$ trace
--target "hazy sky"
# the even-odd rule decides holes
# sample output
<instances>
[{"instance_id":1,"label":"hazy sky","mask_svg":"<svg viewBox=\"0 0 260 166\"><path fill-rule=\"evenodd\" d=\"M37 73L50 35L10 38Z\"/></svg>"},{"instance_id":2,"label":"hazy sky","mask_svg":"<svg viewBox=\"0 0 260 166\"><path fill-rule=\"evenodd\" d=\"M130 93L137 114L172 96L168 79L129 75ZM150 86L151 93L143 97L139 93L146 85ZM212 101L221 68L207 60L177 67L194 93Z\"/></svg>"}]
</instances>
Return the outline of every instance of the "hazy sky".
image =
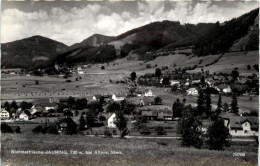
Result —
<instances>
[{"instance_id":1,"label":"hazy sky","mask_svg":"<svg viewBox=\"0 0 260 166\"><path fill-rule=\"evenodd\" d=\"M96 2L87 2L89 1L73 2L22 2L2 1L1 20L1 42L4 43L36 35L41 35L64 43L70 45L77 43L96 33L107 35L118 35L131 29L147 24L151 22L167 20L174 21L180 21L182 24L187 23L214 22L218 21L223 22L239 16L252 10L258 7L258 2L187 2L146 2L142 1L124 2L110 2L106 1Z\"/></svg>"}]
</instances>

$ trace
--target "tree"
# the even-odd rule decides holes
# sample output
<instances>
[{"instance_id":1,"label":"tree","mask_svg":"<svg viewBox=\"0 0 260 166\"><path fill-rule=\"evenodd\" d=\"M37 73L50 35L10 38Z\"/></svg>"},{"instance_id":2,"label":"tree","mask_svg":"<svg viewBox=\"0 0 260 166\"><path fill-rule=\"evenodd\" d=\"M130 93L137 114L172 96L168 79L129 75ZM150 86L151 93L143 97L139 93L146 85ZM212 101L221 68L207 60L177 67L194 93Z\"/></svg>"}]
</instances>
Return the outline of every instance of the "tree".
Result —
<instances>
[{"instance_id":1,"label":"tree","mask_svg":"<svg viewBox=\"0 0 260 166\"><path fill-rule=\"evenodd\" d=\"M231 112L237 114L239 113L239 108L237 103L237 99L234 93L231 104Z\"/></svg>"},{"instance_id":2,"label":"tree","mask_svg":"<svg viewBox=\"0 0 260 166\"><path fill-rule=\"evenodd\" d=\"M231 74L231 76L232 76L234 81L238 79L237 78L239 77L239 72L237 70L233 70Z\"/></svg>"},{"instance_id":3,"label":"tree","mask_svg":"<svg viewBox=\"0 0 260 166\"><path fill-rule=\"evenodd\" d=\"M75 98L74 98L70 96L67 101L68 106L71 108L73 108L75 105Z\"/></svg>"},{"instance_id":4,"label":"tree","mask_svg":"<svg viewBox=\"0 0 260 166\"><path fill-rule=\"evenodd\" d=\"M160 77L162 73L161 74L161 69L160 68L156 68L155 71L155 76L159 78Z\"/></svg>"},{"instance_id":5,"label":"tree","mask_svg":"<svg viewBox=\"0 0 260 166\"><path fill-rule=\"evenodd\" d=\"M85 129L86 122L84 117L83 114L84 113L82 113L79 120L79 130L81 130L81 131Z\"/></svg>"},{"instance_id":6,"label":"tree","mask_svg":"<svg viewBox=\"0 0 260 166\"><path fill-rule=\"evenodd\" d=\"M21 133L21 129L18 125L15 130L15 132L20 134Z\"/></svg>"},{"instance_id":7,"label":"tree","mask_svg":"<svg viewBox=\"0 0 260 166\"><path fill-rule=\"evenodd\" d=\"M209 149L219 150L223 150L224 145L225 146L229 146L229 139L230 137L229 130L228 128L224 126L224 121L221 119L216 119L213 124L209 127L208 132L207 138L208 138L206 142L209 147Z\"/></svg>"},{"instance_id":8,"label":"tree","mask_svg":"<svg viewBox=\"0 0 260 166\"><path fill-rule=\"evenodd\" d=\"M125 135L127 135L127 120L125 116L124 115L123 111L122 110L118 110L114 113L116 114L115 121L116 122L114 122L116 126L120 132L120 137L123 138L124 138Z\"/></svg>"},{"instance_id":9,"label":"tree","mask_svg":"<svg viewBox=\"0 0 260 166\"><path fill-rule=\"evenodd\" d=\"M94 113L93 114L97 116L99 113L99 112L103 112L103 106L98 102L92 102L88 105L89 109L90 110Z\"/></svg>"},{"instance_id":10,"label":"tree","mask_svg":"<svg viewBox=\"0 0 260 166\"><path fill-rule=\"evenodd\" d=\"M105 70L105 67L103 66L101 66L101 70Z\"/></svg>"},{"instance_id":11,"label":"tree","mask_svg":"<svg viewBox=\"0 0 260 166\"><path fill-rule=\"evenodd\" d=\"M211 107L212 109L211 104L211 95L210 90L211 89L207 88L206 92L206 96L205 111L206 117L207 119L210 115L211 113Z\"/></svg>"},{"instance_id":12,"label":"tree","mask_svg":"<svg viewBox=\"0 0 260 166\"><path fill-rule=\"evenodd\" d=\"M228 112L229 110L229 105L225 102L223 106L223 110L224 112Z\"/></svg>"},{"instance_id":13,"label":"tree","mask_svg":"<svg viewBox=\"0 0 260 166\"><path fill-rule=\"evenodd\" d=\"M198 115L203 115L205 112L205 98L203 90L199 90L199 95L197 101L197 107L195 115L197 116Z\"/></svg>"},{"instance_id":14,"label":"tree","mask_svg":"<svg viewBox=\"0 0 260 166\"><path fill-rule=\"evenodd\" d=\"M247 70L251 70L251 65L248 64L247 66Z\"/></svg>"},{"instance_id":15,"label":"tree","mask_svg":"<svg viewBox=\"0 0 260 166\"><path fill-rule=\"evenodd\" d=\"M4 104L4 108L9 111L10 110L10 106L9 102L6 101Z\"/></svg>"},{"instance_id":16,"label":"tree","mask_svg":"<svg viewBox=\"0 0 260 166\"><path fill-rule=\"evenodd\" d=\"M203 74L202 77L201 76L200 81L201 85L205 85L205 78Z\"/></svg>"},{"instance_id":17,"label":"tree","mask_svg":"<svg viewBox=\"0 0 260 166\"><path fill-rule=\"evenodd\" d=\"M120 110L120 104L116 102L114 102L110 103L107 107L107 112L114 112L118 110Z\"/></svg>"},{"instance_id":18,"label":"tree","mask_svg":"<svg viewBox=\"0 0 260 166\"><path fill-rule=\"evenodd\" d=\"M136 72L132 72L130 75L132 82L135 82L137 75L136 77Z\"/></svg>"},{"instance_id":19,"label":"tree","mask_svg":"<svg viewBox=\"0 0 260 166\"><path fill-rule=\"evenodd\" d=\"M132 96L135 91L135 88L130 88L129 91Z\"/></svg>"},{"instance_id":20,"label":"tree","mask_svg":"<svg viewBox=\"0 0 260 166\"><path fill-rule=\"evenodd\" d=\"M162 84L167 86L168 85L170 84L170 78L168 77L164 77L162 83Z\"/></svg>"},{"instance_id":21,"label":"tree","mask_svg":"<svg viewBox=\"0 0 260 166\"><path fill-rule=\"evenodd\" d=\"M171 92L173 92L177 91L178 87L175 83L171 89Z\"/></svg>"},{"instance_id":22,"label":"tree","mask_svg":"<svg viewBox=\"0 0 260 166\"><path fill-rule=\"evenodd\" d=\"M161 97L157 96L154 98L154 104L157 105L161 104L162 102L162 101Z\"/></svg>"},{"instance_id":23,"label":"tree","mask_svg":"<svg viewBox=\"0 0 260 166\"><path fill-rule=\"evenodd\" d=\"M10 106L10 108L18 109L18 107L16 101L13 100Z\"/></svg>"},{"instance_id":24,"label":"tree","mask_svg":"<svg viewBox=\"0 0 260 166\"><path fill-rule=\"evenodd\" d=\"M23 110L31 108L30 107L28 103L24 101L20 103L20 108Z\"/></svg>"},{"instance_id":25,"label":"tree","mask_svg":"<svg viewBox=\"0 0 260 166\"><path fill-rule=\"evenodd\" d=\"M174 103L172 107L173 115L173 117L181 117L182 116L182 112L184 107L184 104L180 103L179 98L174 102Z\"/></svg>"},{"instance_id":26,"label":"tree","mask_svg":"<svg viewBox=\"0 0 260 166\"><path fill-rule=\"evenodd\" d=\"M222 111L223 107L222 109L222 100L221 95L220 93L219 98L217 104L216 114L219 115Z\"/></svg>"},{"instance_id":27,"label":"tree","mask_svg":"<svg viewBox=\"0 0 260 166\"><path fill-rule=\"evenodd\" d=\"M194 111L191 106L190 104L189 106L185 107L185 108L183 111L182 116L178 124L177 132L181 135L181 141L183 146L193 146L196 148L201 148L201 147L203 144L202 137L201 139L202 133L199 129L199 127L201 124L201 123L200 119L196 116L194 115Z\"/></svg>"},{"instance_id":28,"label":"tree","mask_svg":"<svg viewBox=\"0 0 260 166\"><path fill-rule=\"evenodd\" d=\"M88 127L93 127L95 123L95 114L93 110L91 110L87 112L86 115L86 120L85 121Z\"/></svg>"}]
</instances>

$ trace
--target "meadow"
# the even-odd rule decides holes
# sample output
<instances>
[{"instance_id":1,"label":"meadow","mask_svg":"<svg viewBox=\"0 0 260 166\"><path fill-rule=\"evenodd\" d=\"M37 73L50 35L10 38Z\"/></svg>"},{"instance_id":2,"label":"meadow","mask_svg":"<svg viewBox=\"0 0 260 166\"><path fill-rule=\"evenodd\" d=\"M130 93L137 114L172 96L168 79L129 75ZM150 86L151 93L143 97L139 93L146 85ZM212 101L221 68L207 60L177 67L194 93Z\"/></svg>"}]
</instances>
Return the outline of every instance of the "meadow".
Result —
<instances>
[{"instance_id":1,"label":"meadow","mask_svg":"<svg viewBox=\"0 0 260 166\"><path fill-rule=\"evenodd\" d=\"M31 134L27 135L9 134L2 134L2 151L1 156L3 165L10 165L8 166L21 165L31 166L40 165L48 166L57 165L73 165L77 166L84 165L84 166L89 165L93 166L98 165L104 165L108 166L112 165L129 166L139 165L141 166L174 165L179 166L194 165L229 166L233 165L242 166L250 166L257 165L257 150L253 151L244 151L249 148L243 148L241 145L237 146L234 145L230 148L224 151L219 151L203 149L198 149L185 147L181 147L179 140L175 139L164 140L156 139L149 140L147 139L129 139L109 138L93 137L78 135L37 135ZM20 151L32 150L39 151L66 151L68 154L11 154L11 150ZM246 156L234 156L233 152L244 152ZM112 151L117 152L114 155Z\"/></svg>"}]
</instances>

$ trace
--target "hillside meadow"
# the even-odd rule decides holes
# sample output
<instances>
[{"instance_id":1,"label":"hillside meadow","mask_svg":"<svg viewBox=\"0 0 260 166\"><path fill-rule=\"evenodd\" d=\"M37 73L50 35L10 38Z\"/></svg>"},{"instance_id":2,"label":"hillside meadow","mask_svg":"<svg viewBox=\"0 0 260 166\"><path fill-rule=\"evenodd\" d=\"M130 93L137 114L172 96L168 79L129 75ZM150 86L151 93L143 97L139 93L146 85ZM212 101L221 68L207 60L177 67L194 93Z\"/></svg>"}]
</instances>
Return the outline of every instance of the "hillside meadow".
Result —
<instances>
[{"instance_id":1,"label":"hillside meadow","mask_svg":"<svg viewBox=\"0 0 260 166\"><path fill-rule=\"evenodd\" d=\"M137 165L144 166L172 165L181 166L192 165L231 166L250 166L257 165L257 151L250 152L245 150L249 149L239 146L233 146L227 150L223 151L219 151L181 147L179 140L175 139L163 140L157 139L149 140L109 138L94 137L90 137L79 135L36 135L32 134L28 135L8 134L2 134L2 147L1 151L2 165L15 166L15 165L38 166L67 165L88 166L103 165L108 166L112 165L131 166ZM19 150L52 151L58 150L63 151L67 151L68 154L33 154L29 155L23 154L11 154L11 150ZM241 152L245 152L245 157L233 156L233 152ZM82 154L75 154L75 150L79 153L82 152ZM112 154L112 150L117 154ZM96 150L97 154L94 154Z\"/></svg>"}]
</instances>

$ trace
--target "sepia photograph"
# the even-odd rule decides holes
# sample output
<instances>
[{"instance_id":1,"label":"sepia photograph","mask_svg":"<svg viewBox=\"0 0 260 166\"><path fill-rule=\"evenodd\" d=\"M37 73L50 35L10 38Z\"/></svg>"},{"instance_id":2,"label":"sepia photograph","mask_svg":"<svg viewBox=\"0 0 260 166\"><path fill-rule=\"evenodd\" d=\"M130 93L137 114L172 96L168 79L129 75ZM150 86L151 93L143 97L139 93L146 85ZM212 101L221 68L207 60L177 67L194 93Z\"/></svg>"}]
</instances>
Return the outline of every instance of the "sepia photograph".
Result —
<instances>
[{"instance_id":1,"label":"sepia photograph","mask_svg":"<svg viewBox=\"0 0 260 166\"><path fill-rule=\"evenodd\" d=\"M2 0L1 5L1 158L1 166L191 166L258 166L259 125L259 1L217 1L141 0L111 1L107 0L55 1L14 1Z\"/></svg>"}]
</instances>

